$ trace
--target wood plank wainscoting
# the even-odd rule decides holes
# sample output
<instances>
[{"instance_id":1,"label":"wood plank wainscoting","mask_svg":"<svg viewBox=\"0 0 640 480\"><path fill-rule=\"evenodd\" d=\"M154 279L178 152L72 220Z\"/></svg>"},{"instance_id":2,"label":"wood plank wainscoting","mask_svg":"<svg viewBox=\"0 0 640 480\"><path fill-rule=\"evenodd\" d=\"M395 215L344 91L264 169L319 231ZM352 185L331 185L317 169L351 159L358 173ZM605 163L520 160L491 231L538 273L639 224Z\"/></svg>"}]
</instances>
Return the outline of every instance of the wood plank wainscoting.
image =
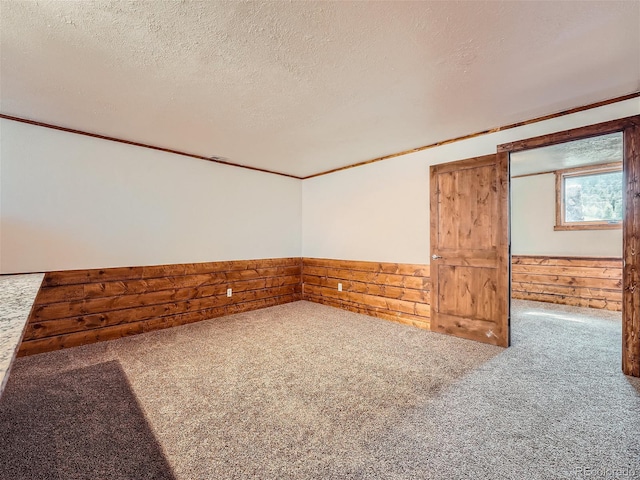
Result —
<instances>
[{"instance_id":1,"label":"wood plank wainscoting","mask_svg":"<svg viewBox=\"0 0 640 480\"><path fill-rule=\"evenodd\" d=\"M430 328L430 265L367 262L311 258L303 258L302 299L428 329ZM512 298L620 311L622 307L622 262L620 258L547 256L520 256L512 256ZM338 283L342 283L343 292L337 290Z\"/></svg>"},{"instance_id":2,"label":"wood plank wainscoting","mask_svg":"<svg viewBox=\"0 0 640 480\"><path fill-rule=\"evenodd\" d=\"M402 323L426 329L430 329L430 265L415 264L385 263L311 258L303 258L302 295L304 300L319 303ZM338 291L338 283L342 283L342 291Z\"/></svg>"},{"instance_id":3,"label":"wood plank wainscoting","mask_svg":"<svg viewBox=\"0 0 640 480\"><path fill-rule=\"evenodd\" d=\"M611 258L527 256L514 256L512 258L512 298L538 301L584 307L598 308L616 311L622 311L622 258Z\"/></svg>"},{"instance_id":4,"label":"wood plank wainscoting","mask_svg":"<svg viewBox=\"0 0 640 480\"><path fill-rule=\"evenodd\" d=\"M301 258L282 258L241 261L234 261L50 272L46 274L41 288L36 298L19 355L27 355L121 337L295 301L301 300ZM232 297L227 297L227 288L232 288Z\"/></svg>"},{"instance_id":5,"label":"wood plank wainscoting","mask_svg":"<svg viewBox=\"0 0 640 480\"><path fill-rule=\"evenodd\" d=\"M426 329L430 329L430 266L422 264L387 263L311 258L270 259L48 272L36 299L19 355L27 355L111 339L296 301L302 299ZM618 258L513 256L513 298L621 311L622 302L622 261ZM227 288L233 288L232 298L226 296ZM342 283L342 291L338 291L338 283Z\"/></svg>"}]
</instances>

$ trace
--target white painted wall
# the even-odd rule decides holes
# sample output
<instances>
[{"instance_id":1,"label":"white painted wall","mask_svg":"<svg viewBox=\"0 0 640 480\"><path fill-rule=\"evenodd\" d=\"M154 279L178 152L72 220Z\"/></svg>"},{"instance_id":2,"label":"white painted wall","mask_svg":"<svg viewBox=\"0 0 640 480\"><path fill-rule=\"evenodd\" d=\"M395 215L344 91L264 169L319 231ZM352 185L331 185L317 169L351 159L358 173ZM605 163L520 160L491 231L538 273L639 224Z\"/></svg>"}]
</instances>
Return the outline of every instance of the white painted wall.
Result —
<instances>
[{"instance_id":1,"label":"white painted wall","mask_svg":"<svg viewBox=\"0 0 640 480\"><path fill-rule=\"evenodd\" d=\"M1 229L0 273L49 271L54 270L299 256L301 252L301 184L299 180L227 166L176 155L0 119L0 180Z\"/></svg>"},{"instance_id":2,"label":"white painted wall","mask_svg":"<svg viewBox=\"0 0 640 480\"><path fill-rule=\"evenodd\" d=\"M429 165L493 153L499 144L640 113L640 99L631 100L497 133L487 135L300 182L294 179L245 170L0 119L0 273L5 273L294 256L415 263L429 263ZM617 255L586 250L586 244L612 245L621 243L604 239L584 242L584 253L570 252L566 254ZM514 253L528 251L514 242Z\"/></svg>"},{"instance_id":3,"label":"white painted wall","mask_svg":"<svg viewBox=\"0 0 640 480\"><path fill-rule=\"evenodd\" d=\"M302 192L302 244L303 256L359 260L416 263L429 263L429 166L496 152L497 145L509 142L633 115L640 114L640 98L630 100L503 131L481 136L431 149L303 181Z\"/></svg>"},{"instance_id":4,"label":"white painted wall","mask_svg":"<svg viewBox=\"0 0 640 480\"><path fill-rule=\"evenodd\" d=\"M555 175L553 173L511 179L512 218L511 231L512 254L517 255L604 256L622 257L622 230L598 230L554 231L555 219Z\"/></svg>"}]
</instances>

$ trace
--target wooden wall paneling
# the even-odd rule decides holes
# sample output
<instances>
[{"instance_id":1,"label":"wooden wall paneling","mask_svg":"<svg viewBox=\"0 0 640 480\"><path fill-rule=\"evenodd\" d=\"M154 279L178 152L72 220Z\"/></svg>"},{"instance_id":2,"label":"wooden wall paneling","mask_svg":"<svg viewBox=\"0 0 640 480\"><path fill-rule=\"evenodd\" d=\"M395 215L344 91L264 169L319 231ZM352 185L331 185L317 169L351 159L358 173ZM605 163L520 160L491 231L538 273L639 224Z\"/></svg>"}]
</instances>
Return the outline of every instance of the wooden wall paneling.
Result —
<instances>
[{"instance_id":1,"label":"wooden wall paneling","mask_svg":"<svg viewBox=\"0 0 640 480\"><path fill-rule=\"evenodd\" d=\"M302 277L303 299L314 302L422 328L429 329L430 307L430 284L429 279L430 269L429 265L370 262L311 258L303 258ZM342 283L342 291L338 291L338 283Z\"/></svg>"},{"instance_id":2,"label":"wooden wall paneling","mask_svg":"<svg viewBox=\"0 0 640 480\"><path fill-rule=\"evenodd\" d=\"M564 266L574 267L584 265L586 261L590 267L610 268L619 269L622 265L622 259L615 257L586 257L564 256L549 256L527 255L512 255L512 261L513 265L541 265Z\"/></svg>"},{"instance_id":3,"label":"wooden wall paneling","mask_svg":"<svg viewBox=\"0 0 640 480\"><path fill-rule=\"evenodd\" d=\"M257 278L253 280L239 280L229 279L223 283L215 285L201 285L194 287L181 288L177 286L169 289L136 294L111 296L78 300L64 301L46 304L42 304L40 299L36 300L32 319L38 321L70 317L97 312L106 312L128 308L207 298L208 297L226 297L226 290L229 286L236 287L232 289L239 294L249 291L254 291L267 288L273 288L272 281L267 282L267 278ZM291 273L287 272L285 276L277 277L279 281L293 281ZM49 289L43 289L47 294Z\"/></svg>"},{"instance_id":4,"label":"wooden wall paneling","mask_svg":"<svg viewBox=\"0 0 640 480\"><path fill-rule=\"evenodd\" d=\"M170 316L156 317L148 320L126 323L110 327L87 330L23 342L20 349L19 355L27 355L98 342L151 331L215 318L223 316L292 302L299 300L301 296L297 293L293 295L288 295L235 304L224 307L212 308Z\"/></svg>"},{"instance_id":5,"label":"wooden wall paneling","mask_svg":"<svg viewBox=\"0 0 640 480\"><path fill-rule=\"evenodd\" d=\"M48 286L54 286L78 284L95 283L111 281L136 280L200 274L209 274L223 272L255 270L262 270L258 273L269 273L263 269L278 267L294 267L299 266L299 258L294 258L233 261L182 264L177 264L137 267L125 267L83 270L73 270L53 272L48 272L43 285Z\"/></svg>"},{"instance_id":6,"label":"wooden wall paneling","mask_svg":"<svg viewBox=\"0 0 640 480\"><path fill-rule=\"evenodd\" d=\"M542 284L518 282L514 282L513 289L517 291L532 293L549 294L570 297L576 297L582 299L600 299L607 301L622 302L622 288L610 290L601 288L579 287L560 285L556 283L548 284ZM618 310L617 308L612 310Z\"/></svg>"},{"instance_id":7,"label":"wooden wall paneling","mask_svg":"<svg viewBox=\"0 0 640 480\"><path fill-rule=\"evenodd\" d=\"M625 159L624 157L625 215L623 226L623 285L624 297L623 302L622 367L624 374L640 377L640 115L637 124L624 130Z\"/></svg>"},{"instance_id":8,"label":"wooden wall paneling","mask_svg":"<svg viewBox=\"0 0 640 480\"><path fill-rule=\"evenodd\" d=\"M518 256L512 256L512 298L530 300L559 304L622 311L622 260L618 258L519 256Z\"/></svg>"},{"instance_id":9,"label":"wooden wall paneling","mask_svg":"<svg viewBox=\"0 0 640 480\"><path fill-rule=\"evenodd\" d=\"M315 266L320 267L348 269L357 271L377 273L396 274L405 276L428 277L430 272L430 265L426 264L383 263L379 262L341 260L310 258L303 258L303 266L308 267Z\"/></svg>"},{"instance_id":10,"label":"wooden wall paneling","mask_svg":"<svg viewBox=\"0 0 640 480\"><path fill-rule=\"evenodd\" d=\"M121 337L265 307L301 300L301 258L284 258L258 260L202 263L67 271L47 273L35 302L20 351L21 355L36 353ZM226 297L227 288L232 288L232 297Z\"/></svg>"},{"instance_id":11,"label":"wooden wall paneling","mask_svg":"<svg viewBox=\"0 0 640 480\"><path fill-rule=\"evenodd\" d=\"M430 289L429 266L405 266L407 272L414 270L419 276L408 276L374 273L378 270L397 271L393 263L380 268L375 262L363 262L359 265L354 264L359 270L349 269L349 261L340 260L304 259L302 282L304 299L348 310L398 321L407 320L412 324L426 328L426 319L430 317ZM550 257L542 256L514 256L512 260L513 278L513 298L540 301L551 303L620 311L622 304L622 260L617 258ZM336 291L338 282L343 284L343 292Z\"/></svg>"},{"instance_id":12,"label":"wooden wall paneling","mask_svg":"<svg viewBox=\"0 0 640 480\"><path fill-rule=\"evenodd\" d=\"M48 273L36 300L20 353L24 355L116 338L304 299L425 329L430 329L431 305L430 265L420 265L306 258L260 260L68 271ZM513 256L513 297L542 301L617 310L622 309L622 261L614 258ZM227 287L233 288L233 297L226 297ZM343 292L337 290L337 283L342 283Z\"/></svg>"}]
</instances>

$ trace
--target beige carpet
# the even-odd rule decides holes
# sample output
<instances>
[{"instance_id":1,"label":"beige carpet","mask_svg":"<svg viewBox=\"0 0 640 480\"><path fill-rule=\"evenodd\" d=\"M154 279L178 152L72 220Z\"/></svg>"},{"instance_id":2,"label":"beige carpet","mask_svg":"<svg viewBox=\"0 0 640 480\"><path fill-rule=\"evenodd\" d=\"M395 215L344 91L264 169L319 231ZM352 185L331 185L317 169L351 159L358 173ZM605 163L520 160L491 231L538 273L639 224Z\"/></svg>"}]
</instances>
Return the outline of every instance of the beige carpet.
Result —
<instances>
[{"instance_id":1,"label":"beige carpet","mask_svg":"<svg viewBox=\"0 0 640 480\"><path fill-rule=\"evenodd\" d=\"M220 479L233 478L530 478L630 478L627 473L640 474L640 384L620 374L620 314L519 301L514 304L513 347L507 350L432 333L307 302L299 302L114 341L18 359L0 405L0 478L114 478ZM60 398L67 399L62 414ZM64 434L55 435L64 423Z\"/></svg>"}]
</instances>

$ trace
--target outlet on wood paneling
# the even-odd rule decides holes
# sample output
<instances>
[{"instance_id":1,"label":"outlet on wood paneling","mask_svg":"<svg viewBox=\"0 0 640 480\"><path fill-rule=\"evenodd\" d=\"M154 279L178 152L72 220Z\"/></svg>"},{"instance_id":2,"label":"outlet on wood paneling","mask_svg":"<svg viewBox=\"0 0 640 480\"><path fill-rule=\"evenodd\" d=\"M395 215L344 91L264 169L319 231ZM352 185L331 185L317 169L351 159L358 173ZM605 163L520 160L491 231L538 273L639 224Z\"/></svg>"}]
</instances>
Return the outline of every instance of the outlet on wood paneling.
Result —
<instances>
[{"instance_id":1,"label":"outlet on wood paneling","mask_svg":"<svg viewBox=\"0 0 640 480\"><path fill-rule=\"evenodd\" d=\"M53 272L47 273L37 297L19 354L26 355L122 337L295 301L302 299L426 329L430 327L430 266L424 265L304 258L254 260ZM622 305L622 264L619 258L513 256L513 297L562 304L620 310ZM232 297L227 296L228 289L232 289Z\"/></svg>"},{"instance_id":2,"label":"outlet on wood paneling","mask_svg":"<svg viewBox=\"0 0 640 480\"><path fill-rule=\"evenodd\" d=\"M86 344L222 316L295 301L301 299L301 258L284 258L243 261L216 262L53 272L47 273L31 314L19 354L26 355ZM227 293L229 288L233 293L231 297Z\"/></svg>"},{"instance_id":3,"label":"outlet on wood paneling","mask_svg":"<svg viewBox=\"0 0 640 480\"><path fill-rule=\"evenodd\" d=\"M429 329L430 297L429 265L424 265L304 258L302 269L303 299L306 300L423 328ZM341 283L342 291L338 290Z\"/></svg>"}]
</instances>

